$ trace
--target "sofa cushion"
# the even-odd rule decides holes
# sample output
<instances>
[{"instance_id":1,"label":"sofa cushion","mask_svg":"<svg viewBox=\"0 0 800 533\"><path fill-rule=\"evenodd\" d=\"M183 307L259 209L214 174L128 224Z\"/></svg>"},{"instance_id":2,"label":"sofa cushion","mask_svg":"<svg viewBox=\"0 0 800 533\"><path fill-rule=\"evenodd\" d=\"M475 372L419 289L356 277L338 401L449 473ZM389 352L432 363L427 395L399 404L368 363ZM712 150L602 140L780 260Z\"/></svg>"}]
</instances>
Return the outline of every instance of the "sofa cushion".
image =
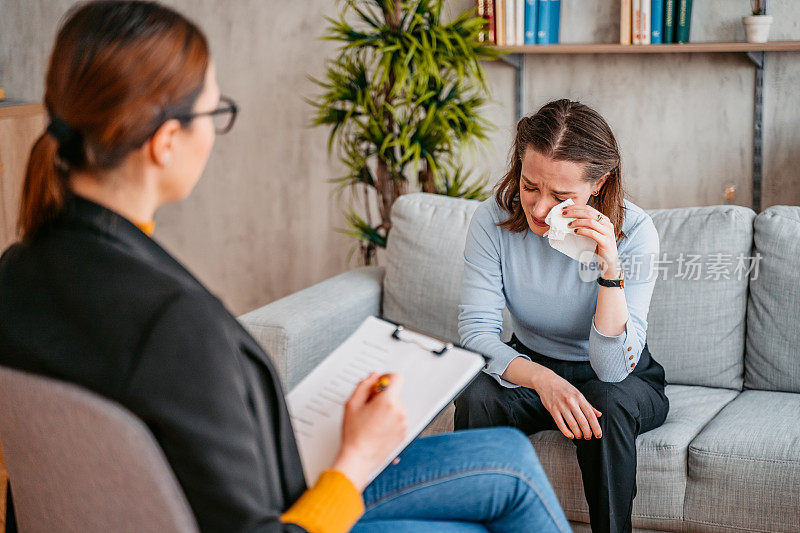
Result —
<instances>
[{"instance_id":1,"label":"sofa cushion","mask_svg":"<svg viewBox=\"0 0 800 533\"><path fill-rule=\"evenodd\" d=\"M748 307L745 364L745 388L791 392L800 392L800 304L800 221L800 207L784 206L774 206L757 215L754 225L754 253L760 254L758 275L751 280Z\"/></svg>"},{"instance_id":2,"label":"sofa cushion","mask_svg":"<svg viewBox=\"0 0 800 533\"><path fill-rule=\"evenodd\" d=\"M392 225L386 251L386 271L383 290L383 317L456 343L459 343L458 324L458 306L460 302L464 251L468 226L472 216L480 202L423 193L415 193L402 196L394 202L391 215Z\"/></svg>"},{"instance_id":3,"label":"sofa cushion","mask_svg":"<svg viewBox=\"0 0 800 533\"><path fill-rule=\"evenodd\" d=\"M748 279L738 268L740 257L746 262L751 257L754 211L738 206L711 206L649 211L660 237L660 255L657 265L657 279L649 310L647 338L648 346L655 359L665 367L667 382L678 384L741 389L743 381L743 361Z\"/></svg>"},{"instance_id":4,"label":"sofa cushion","mask_svg":"<svg viewBox=\"0 0 800 533\"><path fill-rule=\"evenodd\" d=\"M734 390L691 386L668 385L665 392L670 401L670 410L664 425L641 435L637 439L637 495L634 500L633 513L633 525L637 527L658 528L679 528L683 516L684 498L687 476L687 457L689 444L702 429L725 405L739 394ZM557 431L542 431L531 437L539 458L569 519L585 522L590 521L574 444Z\"/></svg>"},{"instance_id":5,"label":"sofa cushion","mask_svg":"<svg viewBox=\"0 0 800 533\"><path fill-rule=\"evenodd\" d=\"M796 423L800 409L800 394L759 391L745 391L723 409L692 443L689 450L689 478L686 498L685 519L690 522L690 530L708 530L797 531L800 521L800 502L797 497L800 486L800 426Z\"/></svg>"},{"instance_id":6,"label":"sofa cushion","mask_svg":"<svg viewBox=\"0 0 800 533\"><path fill-rule=\"evenodd\" d=\"M348 271L289 295L239 317L240 321L270 356L276 367L285 390L290 390L340 344L354 332L367 316L380 314L380 304L384 267L370 266Z\"/></svg>"}]
</instances>

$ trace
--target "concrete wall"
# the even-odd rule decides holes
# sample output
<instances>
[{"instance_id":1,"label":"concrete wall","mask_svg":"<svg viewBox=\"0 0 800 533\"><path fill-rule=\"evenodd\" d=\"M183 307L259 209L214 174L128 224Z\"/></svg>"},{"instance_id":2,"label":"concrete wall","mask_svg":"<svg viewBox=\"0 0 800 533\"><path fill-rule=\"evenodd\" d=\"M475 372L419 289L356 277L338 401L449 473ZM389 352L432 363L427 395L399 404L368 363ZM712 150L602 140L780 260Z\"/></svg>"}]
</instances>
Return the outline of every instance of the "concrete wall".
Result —
<instances>
[{"instance_id":1,"label":"concrete wall","mask_svg":"<svg viewBox=\"0 0 800 533\"><path fill-rule=\"evenodd\" d=\"M238 314L352 267L345 261L352 241L332 231L343 224L328 178L336 177L342 169L326 155L326 131L306 128L313 110L302 100L316 92L307 75L322 76L324 59L333 55L333 45L317 40L325 25L323 16L336 14L338 3L329 0L171 0L167 2L196 20L209 35L222 89L241 103L240 119L231 133L219 138L203 179L187 202L164 207L157 215L157 237ZM735 204L750 204L754 67L743 54L622 55L530 56L525 58L526 82L525 112L530 113L551 99L566 97L588 103L604 115L614 130L622 149L624 179L632 200L646 208L722 204L724 187L732 183L737 189ZM800 130L800 53L771 53L766 61L764 204L800 204ZM73 0L0 0L0 82L9 97L41 100L46 61L59 20ZM487 64L493 100L485 112L498 126L487 148L464 156L476 170L488 172L494 182L505 169L514 126L513 69L503 64ZM574 0L563 2L561 42L618 42L618 1ZM709 0L694 3L692 41L744 39L740 17L748 12L748 0ZM790 0L769 0L769 12L775 16L771 40L800 39L800 3ZM473 6L472 0L452 0L450 11Z\"/></svg>"},{"instance_id":2,"label":"concrete wall","mask_svg":"<svg viewBox=\"0 0 800 533\"><path fill-rule=\"evenodd\" d=\"M184 202L163 207L156 216L156 238L227 303L235 313L242 313L350 268L346 259L352 241L333 231L344 224L326 181L342 170L334 161L329 161L326 150L327 131L307 128L314 110L302 100L315 94L315 88L306 75L322 76L325 58L333 55L333 45L317 39L325 27L324 15L336 15L336 4L328 0L304 0L297 2L253 0L174 0L168 2L199 23L209 37L222 92L236 99L241 109L234 129L226 135L218 137L204 176L191 196ZM59 21L74 0L0 0L0 82L9 97L39 100L43 97L46 64Z\"/></svg>"},{"instance_id":3,"label":"concrete wall","mask_svg":"<svg viewBox=\"0 0 800 533\"><path fill-rule=\"evenodd\" d=\"M528 115L552 99L565 98L576 99L598 110L610 124L620 145L623 157L623 179L631 200L646 208L723 204L725 186L736 186L735 204L751 205L753 117L755 67L743 53L693 54L638 54L526 55L523 110ZM800 205L800 128L800 52L768 54L764 83L764 151L762 208L776 204ZM498 126L488 154L479 154L475 160L497 178L507 168L509 151L516 123L514 113L514 69L501 63L487 65L495 102L486 112ZM561 43L619 42L619 1L572 0L562 2ZM740 16L749 14L749 0L704 0L693 4L691 42L745 40ZM800 40L800 2L789 0L769 0L768 11L774 18L770 40ZM464 9L474 4L469 0L459 0L451 7Z\"/></svg>"}]
</instances>

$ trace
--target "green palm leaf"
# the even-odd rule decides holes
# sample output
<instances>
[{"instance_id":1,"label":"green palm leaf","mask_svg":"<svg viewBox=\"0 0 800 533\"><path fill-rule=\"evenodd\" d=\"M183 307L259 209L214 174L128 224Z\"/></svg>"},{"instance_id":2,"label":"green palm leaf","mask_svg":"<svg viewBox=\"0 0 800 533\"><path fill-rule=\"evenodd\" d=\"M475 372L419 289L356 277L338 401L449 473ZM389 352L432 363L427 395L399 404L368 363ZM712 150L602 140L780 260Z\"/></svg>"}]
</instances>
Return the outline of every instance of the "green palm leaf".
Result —
<instances>
[{"instance_id":1,"label":"green palm leaf","mask_svg":"<svg viewBox=\"0 0 800 533\"><path fill-rule=\"evenodd\" d=\"M447 22L442 21L443 0L341 0L342 12L338 18L327 18L328 27L322 39L339 43L336 56L327 62L324 78L312 80L321 91L317 96L306 101L316 109L310 124L329 129L328 148L345 166L342 175L330 180L336 193L349 190L364 203L366 209L378 209L381 223L373 225L350 206L345 214L346 228L337 230L353 237L364 262L371 261L377 248L384 247L390 229L389 208L399 194L404 194L410 177L426 182L425 190L459 198L481 199L486 197L487 177L475 178L454 162L459 160L460 152L478 143L486 143L493 125L481 115L487 101L488 85L481 62L502 57L503 53L478 39L487 22L475 16L475 9L464 11ZM377 205L370 206L370 198L377 199Z\"/></svg>"}]
</instances>

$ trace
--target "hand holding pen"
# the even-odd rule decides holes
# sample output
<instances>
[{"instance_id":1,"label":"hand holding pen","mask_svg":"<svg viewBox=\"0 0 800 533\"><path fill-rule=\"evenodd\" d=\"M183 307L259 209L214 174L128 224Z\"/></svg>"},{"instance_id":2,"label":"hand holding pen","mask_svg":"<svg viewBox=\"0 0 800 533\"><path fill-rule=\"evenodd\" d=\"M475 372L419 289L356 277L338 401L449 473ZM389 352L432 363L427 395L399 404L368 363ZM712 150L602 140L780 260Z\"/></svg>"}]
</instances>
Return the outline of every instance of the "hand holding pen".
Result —
<instances>
[{"instance_id":1,"label":"hand holding pen","mask_svg":"<svg viewBox=\"0 0 800 533\"><path fill-rule=\"evenodd\" d=\"M333 468L344 473L359 490L363 490L370 473L384 463L391 453L401 444L407 433L406 413L399 396L402 379L400 374L389 374L379 375L374 372L358 384L345 406L341 447Z\"/></svg>"},{"instance_id":2,"label":"hand holding pen","mask_svg":"<svg viewBox=\"0 0 800 533\"><path fill-rule=\"evenodd\" d=\"M367 401L369 401L381 392L387 389L391 382L392 374L381 374L378 378L372 385L370 389L370 394Z\"/></svg>"}]
</instances>

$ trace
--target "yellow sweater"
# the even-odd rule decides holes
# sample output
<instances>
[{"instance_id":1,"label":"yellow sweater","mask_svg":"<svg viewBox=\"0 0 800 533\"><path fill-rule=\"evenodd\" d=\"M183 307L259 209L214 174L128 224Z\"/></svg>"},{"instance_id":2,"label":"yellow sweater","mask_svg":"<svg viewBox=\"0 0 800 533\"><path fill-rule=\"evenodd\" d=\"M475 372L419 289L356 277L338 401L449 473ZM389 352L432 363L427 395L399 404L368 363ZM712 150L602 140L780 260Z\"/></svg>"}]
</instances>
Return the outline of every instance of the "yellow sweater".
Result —
<instances>
[{"instance_id":1,"label":"yellow sweater","mask_svg":"<svg viewBox=\"0 0 800 533\"><path fill-rule=\"evenodd\" d=\"M360 493L344 474L336 470L327 470L322 473L314 486L306 491L281 517L281 522L297 524L311 533L335 533L349 531L364 512L364 504Z\"/></svg>"},{"instance_id":2,"label":"yellow sweater","mask_svg":"<svg viewBox=\"0 0 800 533\"><path fill-rule=\"evenodd\" d=\"M138 222L134 221L134 224L144 233L149 236L153 235L155 227L155 222L151 220L147 222Z\"/></svg>"},{"instance_id":3,"label":"yellow sweater","mask_svg":"<svg viewBox=\"0 0 800 533\"><path fill-rule=\"evenodd\" d=\"M311 533L336 533L349 531L364 512L364 504L360 493L345 475L335 470L326 470L320 476L315 485L306 491L281 517L281 522L297 524ZM135 222L136 226L148 236L152 236L155 226L154 220L147 222Z\"/></svg>"}]
</instances>

